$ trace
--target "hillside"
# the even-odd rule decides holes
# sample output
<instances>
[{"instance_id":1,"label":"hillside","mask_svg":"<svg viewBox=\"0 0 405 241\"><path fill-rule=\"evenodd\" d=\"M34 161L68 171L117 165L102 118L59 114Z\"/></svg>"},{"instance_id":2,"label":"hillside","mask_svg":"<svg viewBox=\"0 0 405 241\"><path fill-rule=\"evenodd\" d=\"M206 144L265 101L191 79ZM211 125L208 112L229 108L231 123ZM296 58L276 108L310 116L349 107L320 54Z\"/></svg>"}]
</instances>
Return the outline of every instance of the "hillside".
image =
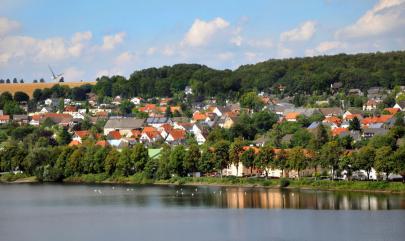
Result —
<instances>
[{"instance_id":1,"label":"hillside","mask_svg":"<svg viewBox=\"0 0 405 241\"><path fill-rule=\"evenodd\" d=\"M216 70L203 65L193 64L179 64L157 68L150 68L134 72L128 80L122 76L104 77L100 78L93 91L100 95L107 96L113 96L120 95L124 97L133 96L153 97L158 96L173 96L176 92L183 91L186 85L190 85L197 96L237 97L248 91L269 91L275 86L281 84L285 87L285 93L292 95L299 93L320 93L329 92L331 83L342 82L342 90L347 90L351 88L358 88L365 90L373 86L379 86L391 88L397 85L405 85L405 51L395 51L397 52L357 54L353 55L343 54L331 56L323 56L285 59L279 60L273 59L255 64L242 66L235 70Z\"/></svg>"},{"instance_id":2,"label":"hillside","mask_svg":"<svg viewBox=\"0 0 405 241\"><path fill-rule=\"evenodd\" d=\"M95 85L96 82L66 82L62 83L12 83L8 84L4 83L5 84L0 84L0 93L6 92L7 91L13 94L18 91L20 91L24 92L30 96L31 97L36 88L37 89L41 89L50 88L57 84L68 86L71 88L78 87L87 84Z\"/></svg>"}]
</instances>

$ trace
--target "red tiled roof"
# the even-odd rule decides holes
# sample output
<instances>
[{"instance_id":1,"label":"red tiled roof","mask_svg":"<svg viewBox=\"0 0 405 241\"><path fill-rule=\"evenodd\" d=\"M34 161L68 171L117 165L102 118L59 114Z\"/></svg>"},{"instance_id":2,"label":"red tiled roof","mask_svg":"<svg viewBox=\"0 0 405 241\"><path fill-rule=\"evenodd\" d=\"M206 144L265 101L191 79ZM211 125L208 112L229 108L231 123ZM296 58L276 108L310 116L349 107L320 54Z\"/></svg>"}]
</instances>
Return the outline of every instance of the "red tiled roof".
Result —
<instances>
[{"instance_id":1,"label":"red tiled roof","mask_svg":"<svg viewBox=\"0 0 405 241\"><path fill-rule=\"evenodd\" d=\"M84 130L82 131L75 131L75 135L79 136L80 138L84 138L88 136L90 132L88 130Z\"/></svg>"},{"instance_id":2,"label":"red tiled roof","mask_svg":"<svg viewBox=\"0 0 405 241\"><path fill-rule=\"evenodd\" d=\"M108 133L108 136L112 138L113 139L117 140L121 139L122 136L121 135L119 131L112 131Z\"/></svg>"},{"instance_id":3,"label":"red tiled roof","mask_svg":"<svg viewBox=\"0 0 405 241\"><path fill-rule=\"evenodd\" d=\"M0 115L0 121L9 121L10 120L10 116L8 115Z\"/></svg>"},{"instance_id":4,"label":"red tiled roof","mask_svg":"<svg viewBox=\"0 0 405 241\"><path fill-rule=\"evenodd\" d=\"M382 115L378 117L369 117L365 118L360 122L364 125L367 125L377 123L384 123L391 119L394 116L392 115Z\"/></svg>"},{"instance_id":5,"label":"red tiled roof","mask_svg":"<svg viewBox=\"0 0 405 241\"><path fill-rule=\"evenodd\" d=\"M291 113L287 113L285 116L285 119L288 120L298 119L296 118L301 114L297 112L289 112Z\"/></svg>"},{"instance_id":6,"label":"red tiled roof","mask_svg":"<svg viewBox=\"0 0 405 241\"><path fill-rule=\"evenodd\" d=\"M105 140L100 140L102 141L99 141L95 144L102 147L106 147L110 144Z\"/></svg>"},{"instance_id":7,"label":"red tiled roof","mask_svg":"<svg viewBox=\"0 0 405 241\"><path fill-rule=\"evenodd\" d=\"M260 149L258 147L250 146L243 146L243 150L246 151L250 149L254 149L253 150L256 155L258 153Z\"/></svg>"},{"instance_id":8,"label":"red tiled roof","mask_svg":"<svg viewBox=\"0 0 405 241\"><path fill-rule=\"evenodd\" d=\"M345 119L347 120L351 120L355 118L356 116L359 120L363 117L362 116L361 114L350 114L346 116Z\"/></svg>"},{"instance_id":9,"label":"red tiled roof","mask_svg":"<svg viewBox=\"0 0 405 241\"><path fill-rule=\"evenodd\" d=\"M69 146L77 146L81 144L80 142L76 140L72 140L68 145Z\"/></svg>"},{"instance_id":10,"label":"red tiled roof","mask_svg":"<svg viewBox=\"0 0 405 241\"><path fill-rule=\"evenodd\" d=\"M340 125L341 123L341 119L335 116L330 116L332 117L327 117L322 121L324 122L335 123L333 124Z\"/></svg>"},{"instance_id":11,"label":"red tiled roof","mask_svg":"<svg viewBox=\"0 0 405 241\"><path fill-rule=\"evenodd\" d=\"M174 140L178 140L185 139L186 137L186 132L184 130L178 129L173 129L170 133L170 134L173 138Z\"/></svg>"},{"instance_id":12,"label":"red tiled roof","mask_svg":"<svg viewBox=\"0 0 405 241\"><path fill-rule=\"evenodd\" d=\"M77 107L75 106L66 106L64 110L67 112L76 112L77 111Z\"/></svg>"},{"instance_id":13,"label":"red tiled roof","mask_svg":"<svg viewBox=\"0 0 405 241\"><path fill-rule=\"evenodd\" d=\"M193 120L198 121L205 120L207 117L207 115L199 112L195 112L193 115Z\"/></svg>"},{"instance_id":14,"label":"red tiled roof","mask_svg":"<svg viewBox=\"0 0 405 241\"><path fill-rule=\"evenodd\" d=\"M332 136L338 136L343 133L348 131L348 129L346 128L342 128L338 127L340 128L336 128L332 130Z\"/></svg>"},{"instance_id":15,"label":"red tiled roof","mask_svg":"<svg viewBox=\"0 0 405 241\"><path fill-rule=\"evenodd\" d=\"M399 112L401 110L398 108L385 108L384 110L388 111L389 113L393 115Z\"/></svg>"}]
</instances>

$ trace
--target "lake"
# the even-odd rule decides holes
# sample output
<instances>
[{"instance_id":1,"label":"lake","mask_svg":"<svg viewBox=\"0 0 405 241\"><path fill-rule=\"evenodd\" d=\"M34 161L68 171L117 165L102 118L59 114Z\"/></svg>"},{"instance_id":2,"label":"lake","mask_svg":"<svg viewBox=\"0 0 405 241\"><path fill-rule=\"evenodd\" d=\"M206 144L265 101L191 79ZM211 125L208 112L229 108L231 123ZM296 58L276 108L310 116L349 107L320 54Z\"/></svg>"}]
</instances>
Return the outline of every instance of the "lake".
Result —
<instances>
[{"instance_id":1,"label":"lake","mask_svg":"<svg viewBox=\"0 0 405 241\"><path fill-rule=\"evenodd\" d=\"M405 240L405 195L350 192L336 192L305 190L284 190L260 188L210 187L147 186L36 184L0 184L0 240L9 241L29 240L33 241L110 240L172 241L193 240L199 241L222 240L236 241L241 240L287 240L335 241L355 240L376 241Z\"/></svg>"}]
</instances>

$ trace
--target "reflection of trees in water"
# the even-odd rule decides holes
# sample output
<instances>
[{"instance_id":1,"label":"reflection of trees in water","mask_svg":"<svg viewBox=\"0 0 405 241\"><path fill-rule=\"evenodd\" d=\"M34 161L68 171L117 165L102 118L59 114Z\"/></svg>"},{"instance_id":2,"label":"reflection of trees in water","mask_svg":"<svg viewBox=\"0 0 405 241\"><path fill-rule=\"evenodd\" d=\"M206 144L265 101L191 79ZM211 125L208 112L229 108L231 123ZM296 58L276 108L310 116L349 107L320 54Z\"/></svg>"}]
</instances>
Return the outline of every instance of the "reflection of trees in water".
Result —
<instances>
[{"instance_id":1,"label":"reflection of trees in water","mask_svg":"<svg viewBox=\"0 0 405 241\"><path fill-rule=\"evenodd\" d=\"M184 206L189 207L237 208L250 208L281 209L285 208L298 209L355 210L375 210L398 209L405 209L405 197L398 195L366 193L354 192L335 192L325 191L305 190L253 188L221 187L149 187L142 189L138 189L130 195L123 195L119 197L114 197L115 201L131 205L135 205L143 207L148 206L155 206L180 207ZM105 204L113 200L100 199L95 201L99 204Z\"/></svg>"},{"instance_id":2,"label":"reflection of trees in water","mask_svg":"<svg viewBox=\"0 0 405 241\"><path fill-rule=\"evenodd\" d=\"M202 189L198 195L192 197L186 196L179 197L178 204L194 206L210 206L218 208L254 208L277 209L287 208L298 209L317 209L340 210L379 210L405 208L401 196L380 194L373 194L349 192L331 192L327 191L297 190L261 189L237 188L227 188L212 188Z\"/></svg>"}]
</instances>

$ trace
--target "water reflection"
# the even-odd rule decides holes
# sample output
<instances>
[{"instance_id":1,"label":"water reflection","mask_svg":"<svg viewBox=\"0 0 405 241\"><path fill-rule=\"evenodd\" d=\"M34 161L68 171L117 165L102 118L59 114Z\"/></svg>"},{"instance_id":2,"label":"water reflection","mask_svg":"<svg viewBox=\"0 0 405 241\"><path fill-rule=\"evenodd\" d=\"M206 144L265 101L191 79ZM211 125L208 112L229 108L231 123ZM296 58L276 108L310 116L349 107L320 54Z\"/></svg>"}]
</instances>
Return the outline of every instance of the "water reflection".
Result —
<instances>
[{"instance_id":1,"label":"water reflection","mask_svg":"<svg viewBox=\"0 0 405 241\"><path fill-rule=\"evenodd\" d=\"M378 210L405 209L405 195L350 192L338 192L307 190L287 190L259 188L214 187L202 186L195 187L191 186L182 187L176 186L134 186L88 185L17 185L15 186L1 186L0 191L1 197L0 206L30 205L47 207L60 206L120 206L146 208L163 207L185 207L224 208L234 208L238 209L249 208L276 209L304 209L327 210Z\"/></svg>"}]
</instances>

